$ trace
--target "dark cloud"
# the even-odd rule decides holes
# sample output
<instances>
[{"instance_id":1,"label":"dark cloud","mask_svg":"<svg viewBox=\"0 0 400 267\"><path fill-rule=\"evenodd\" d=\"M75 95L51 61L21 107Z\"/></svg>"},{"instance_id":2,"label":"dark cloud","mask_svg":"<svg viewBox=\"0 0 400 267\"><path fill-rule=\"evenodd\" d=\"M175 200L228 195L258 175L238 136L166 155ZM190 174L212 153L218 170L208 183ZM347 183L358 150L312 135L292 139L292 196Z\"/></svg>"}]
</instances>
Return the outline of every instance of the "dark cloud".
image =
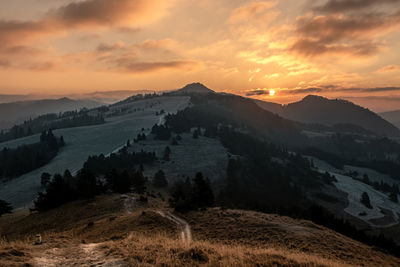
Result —
<instances>
[{"instance_id":1,"label":"dark cloud","mask_svg":"<svg viewBox=\"0 0 400 267\"><path fill-rule=\"evenodd\" d=\"M316 93L324 91L324 89L316 87L311 87L309 88L305 88L289 90L285 91L286 93L291 94L303 94Z\"/></svg>"},{"instance_id":2,"label":"dark cloud","mask_svg":"<svg viewBox=\"0 0 400 267\"><path fill-rule=\"evenodd\" d=\"M365 56L375 54L379 50L380 46L379 44L372 42L367 42L356 44L332 44L323 42L320 40L301 39L296 41L294 45L291 48L291 50L299 54L307 56L314 56L324 54L349 54L359 56Z\"/></svg>"},{"instance_id":3,"label":"dark cloud","mask_svg":"<svg viewBox=\"0 0 400 267\"><path fill-rule=\"evenodd\" d=\"M328 0L324 5L314 8L315 11L327 13L337 13L349 11L358 11L363 9L367 9L373 7L385 4L393 4L400 3L400 0Z\"/></svg>"},{"instance_id":4,"label":"dark cloud","mask_svg":"<svg viewBox=\"0 0 400 267\"><path fill-rule=\"evenodd\" d=\"M246 96L256 96L265 95L269 95L269 90L267 89L254 89L256 90L251 90L246 92Z\"/></svg>"},{"instance_id":5,"label":"dark cloud","mask_svg":"<svg viewBox=\"0 0 400 267\"><path fill-rule=\"evenodd\" d=\"M375 54L381 49L384 43L377 40L376 36L398 29L400 24L400 11L392 13L385 13L368 10L361 11L357 10L349 14L340 13L326 14L322 15L317 12L297 19L295 32L297 39L291 47L290 50L298 54L306 56L314 56L324 54L343 54L359 56L366 56ZM324 7L352 5L353 6L362 1L329 1ZM367 1L367 5L373 6L380 4L376 1Z\"/></svg>"},{"instance_id":6,"label":"dark cloud","mask_svg":"<svg viewBox=\"0 0 400 267\"><path fill-rule=\"evenodd\" d=\"M54 34L58 32L88 27L108 26L126 27L126 24L130 26L154 20L159 17L169 1L163 0L155 0L151 1L143 0L84 0L86 1L73 2L50 11L41 19L33 21L12 21L0 20L0 45L7 43L20 43L31 38L48 34Z\"/></svg>"},{"instance_id":7,"label":"dark cloud","mask_svg":"<svg viewBox=\"0 0 400 267\"><path fill-rule=\"evenodd\" d=\"M349 88L337 89L343 91L361 92L391 92L396 91L400 92L400 87L375 87L371 88Z\"/></svg>"},{"instance_id":8,"label":"dark cloud","mask_svg":"<svg viewBox=\"0 0 400 267\"><path fill-rule=\"evenodd\" d=\"M174 69L189 70L196 66L199 63L192 61L161 61L159 62L130 62L132 63L124 62L125 63L120 62L118 66L120 70L134 73L149 72L156 71L164 69Z\"/></svg>"},{"instance_id":9,"label":"dark cloud","mask_svg":"<svg viewBox=\"0 0 400 267\"><path fill-rule=\"evenodd\" d=\"M0 67L5 68L7 68L11 66L11 64L9 60L5 59L0 59Z\"/></svg>"},{"instance_id":10,"label":"dark cloud","mask_svg":"<svg viewBox=\"0 0 400 267\"><path fill-rule=\"evenodd\" d=\"M87 1L74 2L49 12L49 16L55 19L55 21L69 27L74 27L84 25L115 25L122 21L126 21L128 19L137 22L139 19L148 14L148 9L151 8L151 4L157 5L159 1L155 3L150 3L150 1L142 0L85 0Z\"/></svg>"},{"instance_id":11,"label":"dark cloud","mask_svg":"<svg viewBox=\"0 0 400 267\"><path fill-rule=\"evenodd\" d=\"M341 87L332 85L329 85L325 86L313 87L301 88L282 90L280 90L280 93L288 94L292 95L297 94L308 94L312 93L329 92L351 92L366 93L387 92L400 92L400 87L374 87L370 88L352 87Z\"/></svg>"}]
</instances>

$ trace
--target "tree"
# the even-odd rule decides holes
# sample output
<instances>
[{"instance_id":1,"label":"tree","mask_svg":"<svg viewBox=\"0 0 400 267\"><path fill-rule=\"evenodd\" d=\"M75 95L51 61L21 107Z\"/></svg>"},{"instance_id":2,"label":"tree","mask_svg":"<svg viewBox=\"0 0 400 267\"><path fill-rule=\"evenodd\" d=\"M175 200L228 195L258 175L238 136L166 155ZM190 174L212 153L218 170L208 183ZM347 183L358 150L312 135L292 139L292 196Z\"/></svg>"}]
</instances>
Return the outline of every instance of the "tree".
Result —
<instances>
[{"instance_id":1,"label":"tree","mask_svg":"<svg viewBox=\"0 0 400 267\"><path fill-rule=\"evenodd\" d=\"M171 160L170 159L171 149L170 150L169 146L167 146L164 151L164 154L163 159L167 161Z\"/></svg>"},{"instance_id":2,"label":"tree","mask_svg":"<svg viewBox=\"0 0 400 267\"><path fill-rule=\"evenodd\" d=\"M214 205L214 195L210 184L208 179L204 179L202 173L198 172L193 180L192 195L194 205L198 208L209 207Z\"/></svg>"},{"instance_id":3,"label":"tree","mask_svg":"<svg viewBox=\"0 0 400 267\"><path fill-rule=\"evenodd\" d=\"M0 199L0 217L4 214L8 213L12 213L12 209L13 209L11 205L7 202L3 200Z\"/></svg>"},{"instance_id":4,"label":"tree","mask_svg":"<svg viewBox=\"0 0 400 267\"><path fill-rule=\"evenodd\" d=\"M50 182L51 178L51 174L50 174L46 172L44 172L43 174L42 172L41 179L41 185L44 187L46 187L49 182Z\"/></svg>"},{"instance_id":5,"label":"tree","mask_svg":"<svg viewBox=\"0 0 400 267\"><path fill-rule=\"evenodd\" d=\"M175 146L178 145L179 145L179 144L176 138L172 138L171 143L171 145Z\"/></svg>"},{"instance_id":6,"label":"tree","mask_svg":"<svg viewBox=\"0 0 400 267\"><path fill-rule=\"evenodd\" d=\"M363 192L361 196L360 202L365 206L370 209L372 209L372 204L371 206L369 195L365 192Z\"/></svg>"},{"instance_id":7,"label":"tree","mask_svg":"<svg viewBox=\"0 0 400 267\"><path fill-rule=\"evenodd\" d=\"M86 198L90 198L100 193L100 187L97 180L96 175L91 171L85 168L83 168L78 172L77 179L77 192L80 197Z\"/></svg>"},{"instance_id":8,"label":"tree","mask_svg":"<svg viewBox=\"0 0 400 267\"><path fill-rule=\"evenodd\" d=\"M146 180L141 171L136 171L133 176L132 183L134 191L135 192L141 194L145 192L146 190L146 185L145 187Z\"/></svg>"},{"instance_id":9,"label":"tree","mask_svg":"<svg viewBox=\"0 0 400 267\"><path fill-rule=\"evenodd\" d=\"M198 139L199 135L199 133L198 129L197 129L193 131L193 135L191 136L195 139Z\"/></svg>"},{"instance_id":10,"label":"tree","mask_svg":"<svg viewBox=\"0 0 400 267\"><path fill-rule=\"evenodd\" d=\"M398 203L398 199L397 194L396 192L391 192L390 195L390 197L389 197L392 202L397 203Z\"/></svg>"},{"instance_id":11,"label":"tree","mask_svg":"<svg viewBox=\"0 0 400 267\"><path fill-rule=\"evenodd\" d=\"M112 171L106 175L107 187L108 187L114 192L119 193L121 194L130 192L132 184L132 179L128 172L126 170L121 173L119 173L116 169L112 169Z\"/></svg>"},{"instance_id":12,"label":"tree","mask_svg":"<svg viewBox=\"0 0 400 267\"><path fill-rule=\"evenodd\" d=\"M165 173L161 170L159 170L155 175L153 179L153 183L154 187L161 188L166 187L168 186L168 182L165 176Z\"/></svg>"}]
</instances>

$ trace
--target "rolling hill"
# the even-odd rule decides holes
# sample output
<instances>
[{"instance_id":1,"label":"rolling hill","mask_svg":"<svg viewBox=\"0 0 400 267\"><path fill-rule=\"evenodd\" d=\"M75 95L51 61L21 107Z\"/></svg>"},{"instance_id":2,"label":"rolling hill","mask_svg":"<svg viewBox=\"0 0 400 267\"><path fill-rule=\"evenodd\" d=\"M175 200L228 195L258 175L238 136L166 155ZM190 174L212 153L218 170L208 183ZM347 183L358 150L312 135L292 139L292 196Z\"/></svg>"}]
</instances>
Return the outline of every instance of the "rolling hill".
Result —
<instances>
[{"instance_id":1,"label":"rolling hill","mask_svg":"<svg viewBox=\"0 0 400 267\"><path fill-rule=\"evenodd\" d=\"M396 127L400 129L400 110L394 110L396 111L392 111L381 113L379 115L396 126Z\"/></svg>"},{"instance_id":2,"label":"rolling hill","mask_svg":"<svg viewBox=\"0 0 400 267\"><path fill-rule=\"evenodd\" d=\"M367 109L345 100L335 99L328 99L320 96L310 95L304 98L300 101L279 107L279 105L267 102L257 101L255 102L261 107L275 113L285 118L296 121L307 123L316 123L331 126L338 124L349 124L361 126L365 129L380 135L391 137L396 137L400 136L400 130L392 124L373 112Z\"/></svg>"},{"instance_id":3,"label":"rolling hill","mask_svg":"<svg viewBox=\"0 0 400 267\"><path fill-rule=\"evenodd\" d=\"M0 218L0 234L10 241L0 241L0 266L7 266L230 266L392 266L398 266L400 259L372 247L361 243L309 221L289 218L284 216L249 211L214 208L182 214L172 212L161 198L149 198L147 203L137 201L139 195L108 195L89 200L76 201L44 213L28 215L22 213ZM33 239L36 234L42 234L42 245L34 245ZM190 239L184 238L183 231L189 232Z\"/></svg>"},{"instance_id":4,"label":"rolling hill","mask_svg":"<svg viewBox=\"0 0 400 267\"><path fill-rule=\"evenodd\" d=\"M20 123L27 119L35 117L41 115L49 113L57 113L67 111L75 110L83 108L92 108L97 107L102 105L102 103L90 100L75 100L68 98L62 98L58 99L47 99L41 100L23 101L6 103L0 104L0 129L5 129L9 128L18 123Z\"/></svg>"}]
</instances>

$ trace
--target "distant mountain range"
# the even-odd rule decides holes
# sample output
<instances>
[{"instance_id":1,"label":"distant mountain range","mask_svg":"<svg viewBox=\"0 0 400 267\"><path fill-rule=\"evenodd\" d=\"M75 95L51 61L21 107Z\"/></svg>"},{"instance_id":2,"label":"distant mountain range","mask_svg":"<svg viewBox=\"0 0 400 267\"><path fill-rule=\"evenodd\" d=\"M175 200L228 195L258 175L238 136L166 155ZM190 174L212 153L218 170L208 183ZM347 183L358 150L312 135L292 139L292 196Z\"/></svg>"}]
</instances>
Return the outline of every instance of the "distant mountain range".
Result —
<instances>
[{"instance_id":1,"label":"distant mountain range","mask_svg":"<svg viewBox=\"0 0 400 267\"><path fill-rule=\"evenodd\" d=\"M5 103L0 104L0 129L5 129L9 128L18 123L20 123L27 119L35 117L41 115L49 113L57 113L67 111L75 110L83 108L92 108L97 107L103 105L103 103L98 102L90 100L75 100L67 98L61 98L59 99L54 99L36 100L24 101Z\"/></svg>"},{"instance_id":2,"label":"distant mountain range","mask_svg":"<svg viewBox=\"0 0 400 267\"><path fill-rule=\"evenodd\" d=\"M320 96L310 95L304 98L300 101L286 105L282 105L270 102L255 100L258 105L264 109L277 114L285 118L296 121L306 123L314 123L332 126L339 124L346 124L357 125L367 130L377 134L391 137L400 136L400 130L392 124L373 112L367 109L345 100L335 99L328 99Z\"/></svg>"},{"instance_id":3,"label":"distant mountain range","mask_svg":"<svg viewBox=\"0 0 400 267\"><path fill-rule=\"evenodd\" d=\"M90 100L103 103L110 104L120 101L128 97L139 94L153 93L155 91L147 90L117 90L115 91L98 91L86 93L78 94L28 94L22 95L0 94L0 103L7 103L21 101L28 101L48 99L59 99L63 97L66 97L71 99Z\"/></svg>"},{"instance_id":4,"label":"distant mountain range","mask_svg":"<svg viewBox=\"0 0 400 267\"><path fill-rule=\"evenodd\" d=\"M400 110L396 110L394 111L385 112L378 114L382 117L393 124L400 129Z\"/></svg>"}]
</instances>

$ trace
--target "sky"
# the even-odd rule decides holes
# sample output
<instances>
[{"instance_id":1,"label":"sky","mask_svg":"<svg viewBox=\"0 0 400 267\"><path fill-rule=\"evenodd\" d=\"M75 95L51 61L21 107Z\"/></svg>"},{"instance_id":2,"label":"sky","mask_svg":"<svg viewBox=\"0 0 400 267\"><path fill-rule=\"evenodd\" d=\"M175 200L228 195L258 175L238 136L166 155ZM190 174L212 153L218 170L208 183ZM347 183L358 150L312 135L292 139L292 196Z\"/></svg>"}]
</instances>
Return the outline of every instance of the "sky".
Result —
<instances>
[{"instance_id":1,"label":"sky","mask_svg":"<svg viewBox=\"0 0 400 267\"><path fill-rule=\"evenodd\" d=\"M309 94L348 99L377 111L400 109L400 0L287 0L265 1L238 0L0 0L0 94L66 94L116 90L162 90L179 88L190 82L200 82L217 91L224 91L273 102L286 103L296 101Z\"/></svg>"}]
</instances>

